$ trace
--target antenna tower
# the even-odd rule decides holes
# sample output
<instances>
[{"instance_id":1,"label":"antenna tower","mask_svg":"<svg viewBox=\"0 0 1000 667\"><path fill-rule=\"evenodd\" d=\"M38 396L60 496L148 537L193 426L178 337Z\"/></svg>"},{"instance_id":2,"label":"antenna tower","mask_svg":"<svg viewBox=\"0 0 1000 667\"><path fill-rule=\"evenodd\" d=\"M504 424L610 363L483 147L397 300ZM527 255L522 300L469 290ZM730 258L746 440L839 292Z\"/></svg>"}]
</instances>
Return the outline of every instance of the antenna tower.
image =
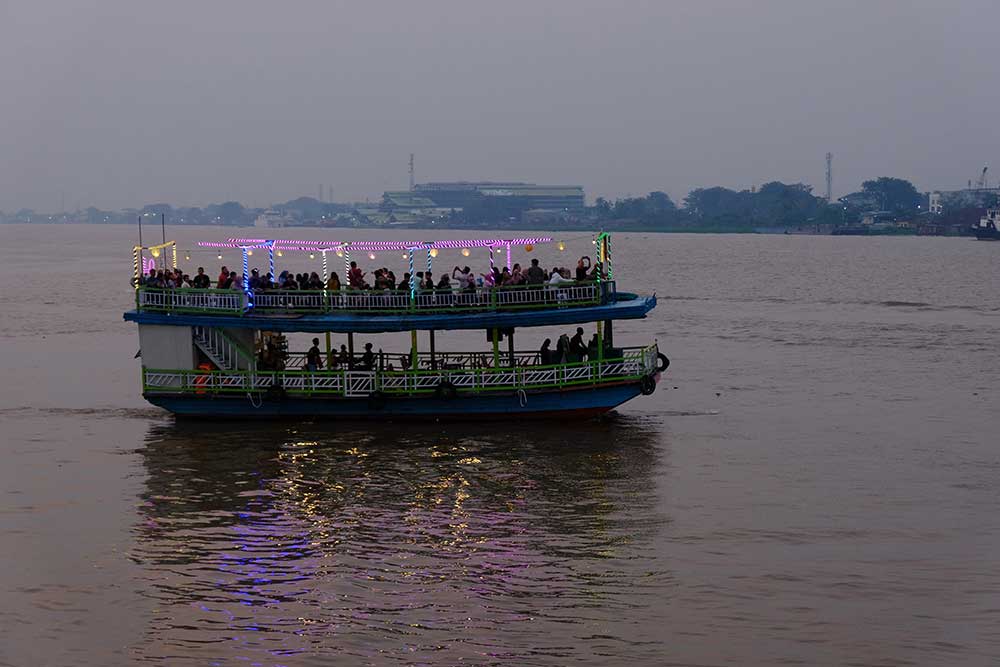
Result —
<instances>
[{"instance_id":1,"label":"antenna tower","mask_svg":"<svg viewBox=\"0 0 1000 667\"><path fill-rule=\"evenodd\" d=\"M409 158L409 187L410 191L413 191L415 186L414 163L414 153L410 153Z\"/></svg>"},{"instance_id":2,"label":"antenna tower","mask_svg":"<svg viewBox=\"0 0 1000 667\"><path fill-rule=\"evenodd\" d=\"M832 202L832 162L833 156L831 152L826 153L826 199L828 204Z\"/></svg>"},{"instance_id":3,"label":"antenna tower","mask_svg":"<svg viewBox=\"0 0 1000 667\"><path fill-rule=\"evenodd\" d=\"M988 165L983 167L983 169L977 182L977 189L983 190L987 188L987 177Z\"/></svg>"}]
</instances>

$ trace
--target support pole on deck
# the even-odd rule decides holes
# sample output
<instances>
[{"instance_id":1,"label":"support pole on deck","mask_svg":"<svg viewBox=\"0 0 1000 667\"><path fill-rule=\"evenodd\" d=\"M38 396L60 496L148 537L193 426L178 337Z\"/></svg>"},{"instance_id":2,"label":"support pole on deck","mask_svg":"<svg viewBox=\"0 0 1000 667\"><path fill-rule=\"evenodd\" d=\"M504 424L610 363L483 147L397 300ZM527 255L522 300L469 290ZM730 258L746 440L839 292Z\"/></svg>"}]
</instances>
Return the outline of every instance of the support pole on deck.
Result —
<instances>
[{"instance_id":1,"label":"support pole on deck","mask_svg":"<svg viewBox=\"0 0 1000 667\"><path fill-rule=\"evenodd\" d=\"M597 355L597 361L602 362L604 358L604 352L603 354L604 346L603 341L602 322L597 320L596 325L596 330L598 346Z\"/></svg>"},{"instance_id":2,"label":"support pole on deck","mask_svg":"<svg viewBox=\"0 0 1000 667\"><path fill-rule=\"evenodd\" d=\"M242 278L242 286L246 299L246 304L248 308L252 308L253 304L253 293L250 288L249 281L248 252L248 248L244 247L242 249L242 267L243 271Z\"/></svg>"},{"instance_id":3,"label":"support pole on deck","mask_svg":"<svg viewBox=\"0 0 1000 667\"><path fill-rule=\"evenodd\" d=\"M510 329L508 335L508 341L509 363L511 368L516 368L515 353L514 334L514 329Z\"/></svg>"},{"instance_id":4,"label":"support pole on deck","mask_svg":"<svg viewBox=\"0 0 1000 667\"><path fill-rule=\"evenodd\" d=\"M418 350L417 341L417 331L415 330L411 330L411 350L410 371L417 371L417 348Z\"/></svg>"},{"instance_id":5,"label":"support pole on deck","mask_svg":"<svg viewBox=\"0 0 1000 667\"><path fill-rule=\"evenodd\" d=\"M349 331L348 336L348 369L353 371L354 363L354 333Z\"/></svg>"},{"instance_id":6,"label":"support pole on deck","mask_svg":"<svg viewBox=\"0 0 1000 667\"><path fill-rule=\"evenodd\" d=\"M435 338L435 332L432 328L429 332L429 340L430 362L432 371L437 369L436 361Z\"/></svg>"},{"instance_id":7,"label":"support pole on deck","mask_svg":"<svg viewBox=\"0 0 1000 667\"><path fill-rule=\"evenodd\" d=\"M492 330L493 358L494 362L494 367L499 369L499 330L495 326ZM492 248L491 250L491 256L492 254Z\"/></svg>"},{"instance_id":8,"label":"support pole on deck","mask_svg":"<svg viewBox=\"0 0 1000 667\"><path fill-rule=\"evenodd\" d=\"M415 304L416 288L416 279L414 263L414 251L411 247L408 251L408 265L410 278L409 279L410 301L411 307Z\"/></svg>"},{"instance_id":9,"label":"support pole on deck","mask_svg":"<svg viewBox=\"0 0 1000 667\"><path fill-rule=\"evenodd\" d=\"M144 272L140 267L141 262L140 258L141 254L141 246L134 246L133 251L133 279L135 290L138 291L140 287L140 279Z\"/></svg>"},{"instance_id":10,"label":"support pole on deck","mask_svg":"<svg viewBox=\"0 0 1000 667\"><path fill-rule=\"evenodd\" d=\"M327 368L332 368L333 364L333 359L331 353L331 334L329 331L325 333L326 361Z\"/></svg>"}]
</instances>

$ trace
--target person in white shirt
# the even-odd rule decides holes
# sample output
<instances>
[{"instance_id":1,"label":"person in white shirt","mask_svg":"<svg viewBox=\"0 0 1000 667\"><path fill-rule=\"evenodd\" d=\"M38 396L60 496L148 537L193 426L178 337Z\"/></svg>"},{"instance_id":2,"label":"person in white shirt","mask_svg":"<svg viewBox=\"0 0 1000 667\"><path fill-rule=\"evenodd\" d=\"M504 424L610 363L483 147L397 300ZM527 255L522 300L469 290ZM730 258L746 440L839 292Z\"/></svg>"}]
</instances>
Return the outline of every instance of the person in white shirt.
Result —
<instances>
[{"instance_id":1,"label":"person in white shirt","mask_svg":"<svg viewBox=\"0 0 1000 667\"><path fill-rule=\"evenodd\" d=\"M457 266L453 269L452 278L457 280L459 284L459 290L464 291L470 291L474 290L474 277L469 267L465 266L462 270Z\"/></svg>"},{"instance_id":2,"label":"person in white shirt","mask_svg":"<svg viewBox=\"0 0 1000 667\"><path fill-rule=\"evenodd\" d=\"M549 285L559 285L565 283L571 283L575 281L564 277L556 267L552 271L549 281Z\"/></svg>"}]
</instances>

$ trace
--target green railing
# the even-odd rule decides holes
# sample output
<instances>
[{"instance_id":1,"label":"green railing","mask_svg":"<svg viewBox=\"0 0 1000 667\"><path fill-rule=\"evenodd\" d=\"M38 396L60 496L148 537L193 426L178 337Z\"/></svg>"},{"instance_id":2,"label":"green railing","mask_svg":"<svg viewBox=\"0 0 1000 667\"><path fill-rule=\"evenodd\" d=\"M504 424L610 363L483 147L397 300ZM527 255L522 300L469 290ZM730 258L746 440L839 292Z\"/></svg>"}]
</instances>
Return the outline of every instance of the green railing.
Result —
<instances>
[{"instance_id":1,"label":"green railing","mask_svg":"<svg viewBox=\"0 0 1000 667\"><path fill-rule=\"evenodd\" d=\"M656 344L645 347L619 349L619 357L574 363L446 370L388 371L346 369L327 371L288 370L280 371L216 371L143 369L143 392L205 395L250 394L269 391L278 386L290 395L356 397L368 396L377 391L393 395L417 395L439 394L444 386L457 393L510 392L520 390L537 390L606 385L638 380L657 371L657 348Z\"/></svg>"},{"instance_id":2,"label":"green railing","mask_svg":"<svg viewBox=\"0 0 1000 667\"><path fill-rule=\"evenodd\" d=\"M614 281L588 282L510 286L495 288L478 288L471 291L421 290L413 294L405 290L266 290L253 292L252 298L238 290L199 289L183 288L169 289L140 287L136 293L137 309L145 311L217 314L322 314L339 312L352 313L393 314L492 311L515 311L600 305L616 299L616 287Z\"/></svg>"}]
</instances>

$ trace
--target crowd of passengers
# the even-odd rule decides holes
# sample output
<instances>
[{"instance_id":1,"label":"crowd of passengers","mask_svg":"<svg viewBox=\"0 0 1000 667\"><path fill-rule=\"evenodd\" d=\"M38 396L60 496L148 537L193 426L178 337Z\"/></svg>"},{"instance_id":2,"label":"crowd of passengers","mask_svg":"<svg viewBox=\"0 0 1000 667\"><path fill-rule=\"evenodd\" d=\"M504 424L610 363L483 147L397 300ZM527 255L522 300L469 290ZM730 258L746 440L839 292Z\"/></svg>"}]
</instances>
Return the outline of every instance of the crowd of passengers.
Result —
<instances>
[{"instance_id":1,"label":"crowd of passengers","mask_svg":"<svg viewBox=\"0 0 1000 667\"><path fill-rule=\"evenodd\" d=\"M397 370L392 363L385 365L385 357L381 349L375 353L372 343L364 343L364 353L351 355L346 345L341 344L339 350L332 348L324 361L318 338L312 338L312 345L306 353L305 370L318 371L324 368L332 370L346 369L370 371L382 366L389 371ZM555 348L551 347L552 342L550 338L546 338L538 352L537 363L543 366L567 364L598 360L600 342L595 332L588 342L584 342L584 329L578 326L575 333L572 337L565 333L559 336ZM288 354L269 341L258 354L258 367L262 370L284 370ZM615 350L605 341L604 359L621 356L621 350ZM409 355L399 356L399 369L408 370L411 363Z\"/></svg>"},{"instance_id":2,"label":"crowd of passengers","mask_svg":"<svg viewBox=\"0 0 1000 667\"><path fill-rule=\"evenodd\" d=\"M574 271L564 267L554 267L550 272L540 267L539 259L532 259L529 267L524 271L518 262L513 267L493 268L476 276L468 266L463 267L455 266L450 274L443 274L436 280L432 271L417 272L414 278L417 290L424 292L474 292L480 288L556 285L597 280L601 275L600 262L592 265L590 258L586 256L580 258ZM249 288L255 291L280 290L340 290L344 288L356 290L391 290L410 291L411 274L407 272L398 281L394 271L383 267L375 270L370 277L352 260L345 285L336 272L332 272L325 282L316 272L294 274L284 270L275 278L268 272L263 277L255 267L248 278ZM217 279L213 281L201 266L193 277L177 269L150 269L148 274L140 277L140 286L156 288L243 289L243 276L223 266Z\"/></svg>"}]
</instances>

